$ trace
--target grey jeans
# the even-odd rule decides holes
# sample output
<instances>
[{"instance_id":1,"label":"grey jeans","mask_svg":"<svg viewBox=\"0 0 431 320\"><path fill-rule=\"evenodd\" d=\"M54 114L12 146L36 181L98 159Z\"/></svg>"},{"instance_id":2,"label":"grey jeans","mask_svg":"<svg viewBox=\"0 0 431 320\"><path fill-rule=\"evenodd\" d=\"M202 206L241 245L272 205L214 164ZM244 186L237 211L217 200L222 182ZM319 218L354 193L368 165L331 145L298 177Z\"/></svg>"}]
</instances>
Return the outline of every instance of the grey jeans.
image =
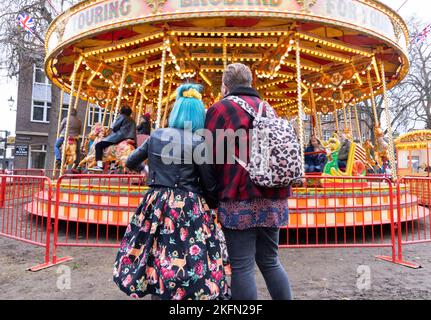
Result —
<instances>
[{"instance_id":1,"label":"grey jeans","mask_svg":"<svg viewBox=\"0 0 431 320\"><path fill-rule=\"evenodd\" d=\"M255 261L265 280L269 292L273 300L292 300L292 295L290 285L287 274L280 262L278 254L279 236L279 228L255 228L242 231L240 230L233 230L224 228L223 230L225 235L232 269L232 282L231 287L233 300L257 300L258 298L256 282Z\"/></svg>"}]
</instances>

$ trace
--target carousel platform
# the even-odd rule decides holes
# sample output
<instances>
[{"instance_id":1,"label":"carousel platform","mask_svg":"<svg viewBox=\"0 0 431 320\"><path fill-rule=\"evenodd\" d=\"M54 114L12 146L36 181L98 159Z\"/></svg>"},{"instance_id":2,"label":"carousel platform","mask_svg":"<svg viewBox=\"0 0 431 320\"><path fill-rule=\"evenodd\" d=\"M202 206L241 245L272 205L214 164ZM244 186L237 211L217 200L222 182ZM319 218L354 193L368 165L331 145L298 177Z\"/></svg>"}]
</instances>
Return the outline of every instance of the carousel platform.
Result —
<instances>
[{"instance_id":1,"label":"carousel platform","mask_svg":"<svg viewBox=\"0 0 431 320\"><path fill-rule=\"evenodd\" d=\"M290 227L299 229L306 228L355 227L391 224L391 210L394 210L394 215L396 220L397 199L395 187L390 193L389 187L369 183L366 188L294 188L292 196L289 200L290 220ZM131 218L148 188L142 185L137 186L121 185L121 179L104 186L96 185L97 180L84 183L72 183L61 185L59 192L52 193L59 195L58 202L58 216L60 220L79 223L119 226L127 226ZM426 207L422 207L417 196L413 194L409 194L406 186L402 186L400 199L401 217L402 222L418 220L429 216L430 212ZM47 217L48 208L48 197L43 191L36 195L35 201L28 204L26 209L30 214ZM57 198L51 200L51 215L55 218Z\"/></svg>"}]
</instances>

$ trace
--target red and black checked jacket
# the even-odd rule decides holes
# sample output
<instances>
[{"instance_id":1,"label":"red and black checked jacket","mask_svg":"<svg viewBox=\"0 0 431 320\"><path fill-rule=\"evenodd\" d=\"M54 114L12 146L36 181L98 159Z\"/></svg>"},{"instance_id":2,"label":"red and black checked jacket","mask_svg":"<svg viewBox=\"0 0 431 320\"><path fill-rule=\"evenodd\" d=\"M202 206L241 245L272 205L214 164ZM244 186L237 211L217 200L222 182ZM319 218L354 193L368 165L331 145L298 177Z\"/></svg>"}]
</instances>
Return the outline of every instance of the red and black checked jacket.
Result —
<instances>
[{"instance_id":1,"label":"red and black checked jacket","mask_svg":"<svg viewBox=\"0 0 431 320\"><path fill-rule=\"evenodd\" d=\"M278 200L287 199L290 195L290 188L281 188L275 189L261 188L253 184L247 171L238 163L232 164L228 164L225 160L224 164L215 164L215 169L220 189L219 197L221 201L244 201L258 198L262 198ZM247 141L250 141L249 131L252 127L253 118L237 104L227 99L223 99L212 106L208 111L206 117L205 128L212 132L214 144L213 149L214 160L215 162L218 150L226 149L226 141L216 141L216 129L222 129L226 130L231 129L234 131L244 128L247 132ZM252 88L242 87L238 87L229 95L239 96L252 106L257 112L261 99L257 91ZM239 158L239 144L237 140L235 143L235 156ZM247 146L250 147L250 142ZM250 152L247 152L248 157Z\"/></svg>"}]
</instances>

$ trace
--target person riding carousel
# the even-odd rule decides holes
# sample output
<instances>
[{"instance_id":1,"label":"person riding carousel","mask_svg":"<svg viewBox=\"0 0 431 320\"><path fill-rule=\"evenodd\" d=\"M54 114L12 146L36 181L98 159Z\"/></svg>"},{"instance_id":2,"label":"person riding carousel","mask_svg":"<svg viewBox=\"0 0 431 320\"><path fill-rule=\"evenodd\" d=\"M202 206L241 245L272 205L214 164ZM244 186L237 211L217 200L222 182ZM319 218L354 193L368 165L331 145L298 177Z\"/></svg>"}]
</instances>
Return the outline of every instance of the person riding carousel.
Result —
<instances>
[{"instance_id":1,"label":"person riding carousel","mask_svg":"<svg viewBox=\"0 0 431 320\"><path fill-rule=\"evenodd\" d=\"M77 112L76 108L71 110L69 125L69 137L76 141L77 147L77 159L74 165L76 166L79 162L79 137L81 133L82 129L82 123L81 119L77 116ZM62 120L60 127L60 135L56 142L54 150L55 152L56 164L56 168L60 168L62 160L62 153L61 149L65 141L66 128L67 124L67 117Z\"/></svg>"},{"instance_id":2,"label":"person riding carousel","mask_svg":"<svg viewBox=\"0 0 431 320\"><path fill-rule=\"evenodd\" d=\"M94 171L103 171L103 154L105 149L113 145L116 145L126 140L132 140L136 143L136 125L135 121L131 118L132 112L131 108L127 106L123 106L120 111L120 115L111 127L112 133L107 137L95 145L95 149L97 166L91 169Z\"/></svg>"},{"instance_id":3,"label":"person riding carousel","mask_svg":"<svg viewBox=\"0 0 431 320\"><path fill-rule=\"evenodd\" d=\"M305 173L322 173L325 165L327 161L326 151L321 142L317 137L313 136L310 140L309 145L305 151Z\"/></svg>"}]
</instances>

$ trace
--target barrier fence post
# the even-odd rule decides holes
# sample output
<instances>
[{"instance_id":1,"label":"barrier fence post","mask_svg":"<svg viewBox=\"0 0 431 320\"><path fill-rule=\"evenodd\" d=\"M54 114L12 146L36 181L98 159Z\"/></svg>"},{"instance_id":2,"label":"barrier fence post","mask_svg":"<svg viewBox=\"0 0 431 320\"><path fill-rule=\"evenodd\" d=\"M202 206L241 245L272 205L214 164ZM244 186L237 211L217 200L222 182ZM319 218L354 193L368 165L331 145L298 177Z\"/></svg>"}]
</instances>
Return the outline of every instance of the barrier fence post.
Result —
<instances>
[{"instance_id":1,"label":"barrier fence post","mask_svg":"<svg viewBox=\"0 0 431 320\"><path fill-rule=\"evenodd\" d=\"M392 196L390 197L391 205L391 235L392 239L393 251L392 257L382 256L378 256L375 258L393 263L399 265L414 269L418 269L422 266L412 263L403 260L402 245L402 221L401 214L402 210L401 205L401 191L400 182L404 179L402 178L395 181L396 187L396 221L395 223L394 210L395 208L393 204L393 182L388 179L391 187L390 186ZM397 254L394 252L397 247ZM395 236L395 232L397 233Z\"/></svg>"},{"instance_id":2,"label":"barrier fence post","mask_svg":"<svg viewBox=\"0 0 431 320\"><path fill-rule=\"evenodd\" d=\"M4 208L6 199L6 192L7 178L6 176L2 176L1 180L0 193L0 208Z\"/></svg>"},{"instance_id":3,"label":"barrier fence post","mask_svg":"<svg viewBox=\"0 0 431 320\"><path fill-rule=\"evenodd\" d=\"M32 272L36 272L44 269L50 266L50 252L51 236L52 228L51 224L52 220L52 181L48 178L46 176L44 181L48 183L47 204L47 211L46 234L45 255L45 259L44 263L28 269L27 270Z\"/></svg>"},{"instance_id":4,"label":"barrier fence post","mask_svg":"<svg viewBox=\"0 0 431 320\"><path fill-rule=\"evenodd\" d=\"M54 233L53 248L52 261L51 266L53 266L69 261L73 260L73 258L69 256L64 257L59 259L57 257L58 232L59 224L59 211L61 188L61 184L65 176L61 176L57 181L56 190L56 199L55 212Z\"/></svg>"}]
</instances>

